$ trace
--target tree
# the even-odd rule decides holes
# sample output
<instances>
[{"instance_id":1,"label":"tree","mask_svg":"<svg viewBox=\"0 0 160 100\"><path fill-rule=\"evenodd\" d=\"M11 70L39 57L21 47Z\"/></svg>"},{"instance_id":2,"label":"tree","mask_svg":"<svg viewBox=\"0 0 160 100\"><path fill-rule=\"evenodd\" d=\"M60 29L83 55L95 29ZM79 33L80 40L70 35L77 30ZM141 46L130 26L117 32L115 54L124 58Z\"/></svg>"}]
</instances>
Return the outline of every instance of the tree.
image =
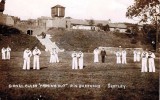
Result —
<instances>
[{"instance_id":1,"label":"tree","mask_svg":"<svg viewBox=\"0 0 160 100\"><path fill-rule=\"evenodd\" d=\"M96 23L95 22L93 19L89 19L91 20L88 20L89 25L92 26Z\"/></svg>"},{"instance_id":2,"label":"tree","mask_svg":"<svg viewBox=\"0 0 160 100\"><path fill-rule=\"evenodd\" d=\"M97 26L101 31L103 28L103 24L102 23L98 23Z\"/></svg>"},{"instance_id":3,"label":"tree","mask_svg":"<svg viewBox=\"0 0 160 100\"><path fill-rule=\"evenodd\" d=\"M134 18L139 18L140 20L140 22L146 22L144 23L149 22L156 23L157 19L157 15L158 17L160 14L160 1L158 0L134 0L134 4L130 6L127 8L126 17L133 19Z\"/></svg>"},{"instance_id":4,"label":"tree","mask_svg":"<svg viewBox=\"0 0 160 100\"><path fill-rule=\"evenodd\" d=\"M104 27L103 25L103 30L106 31L110 31L110 28L108 24L107 23Z\"/></svg>"},{"instance_id":5,"label":"tree","mask_svg":"<svg viewBox=\"0 0 160 100\"><path fill-rule=\"evenodd\" d=\"M155 41L157 45L156 47L157 47L156 49L158 49L158 40L158 36L159 30L158 30L160 26L159 23L160 25L160 0L134 0L134 4L130 6L127 8L126 17L131 18L129 19L139 18L139 21L140 23L143 22L147 24L151 24L154 28L155 30L156 28L156 37Z\"/></svg>"},{"instance_id":6,"label":"tree","mask_svg":"<svg viewBox=\"0 0 160 100\"><path fill-rule=\"evenodd\" d=\"M95 23L96 22L92 19L91 19L87 21L89 22L87 23L91 26L91 30L94 31L95 31L95 27L93 26Z\"/></svg>"}]
</instances>

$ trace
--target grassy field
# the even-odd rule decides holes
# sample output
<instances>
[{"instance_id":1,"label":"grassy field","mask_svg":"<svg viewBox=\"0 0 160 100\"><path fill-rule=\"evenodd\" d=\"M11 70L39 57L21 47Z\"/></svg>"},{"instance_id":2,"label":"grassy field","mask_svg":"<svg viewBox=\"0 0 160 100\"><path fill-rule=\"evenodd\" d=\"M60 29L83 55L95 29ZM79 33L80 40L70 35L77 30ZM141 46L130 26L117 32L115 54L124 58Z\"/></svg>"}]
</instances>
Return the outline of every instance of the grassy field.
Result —
<instances>
[{"instance_id":1,"label":"grassy field","mask_svg":"<svg viewBox=\"0 0 160 100\"><path fill-rule=\"evenodd\" d=\"M22 56L22 52L12 52L12 56L10 61L4 61L0 60L0 100L158 100L159 96L159 69L158 56L155 61L156 63L156 73L141 73L141 63L134 63L132 54L127 59L128 65L119 65L115 64L116 60L114 55L109 55L106 59L106 63L93 63L93 54L89 53L84 53L84 66L85 66L83 70L71 70L71 52L65 52L59 54L60 63L52 64L49 63L49 53L43 52L41 56L40 61L41 70L37 71L32 69L30 71L26 71L22 70L23 61ZM110 88L108 84L117 85L121 85L125 86L125 89L120 87ZM31 68L32 66L32 58L31 60ZM79 88L83 85L87 86Z\"/></svg>"},{"instance_id":2,"label":"grassy field","mask_svg":"<svg viewBox=\"0 0 160 100\"><path fill-rule=\"evenodd\" d=\"M86 52L91 52L97 47L102 47L100 46L109 47L116 47L121 46L127 48L144 48L153 49L151 45L152 44L149 44L145 38L144 38L142 33L138 33L138 34L135 38L137 42L136 44L132 44L131 42L132 40L131 35L122 33L114 32L105 32L101 31L99 32L95 31L81 30L65 30L51 29L49 30L48 30L47 34L50 34L52 38L51 40L57 44L58 46L59 47L68 51L79 50Z\"/></svg>"}]
</instances>

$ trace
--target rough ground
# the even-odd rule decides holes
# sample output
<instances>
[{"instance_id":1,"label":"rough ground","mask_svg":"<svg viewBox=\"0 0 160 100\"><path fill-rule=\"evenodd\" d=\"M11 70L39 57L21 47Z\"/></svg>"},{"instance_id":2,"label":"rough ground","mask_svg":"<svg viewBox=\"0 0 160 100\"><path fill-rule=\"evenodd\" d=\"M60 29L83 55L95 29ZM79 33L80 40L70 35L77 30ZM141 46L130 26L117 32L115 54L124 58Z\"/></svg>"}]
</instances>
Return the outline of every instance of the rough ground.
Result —
<instances>
[{"instance_id":1,"label":"rough ground","mask_svg":"<svg viewBox=\"0 0 160 100\"><path fill-rule=\"evenodd\" d=\"M133 63L132 55L129 55L127 60L128 64L126 65L116 65L115 62L116 62L115 55L109 55L106 59L106 63L102 64L100 63L93 63L93 55L90 53L84 53L84 62L85 68L82 70L71 70L71 61L70 52L59 53L60 63L56 64L52 64L48 63L49 59L49 53L42 52L40 60L41 70L39 71L35 70L25 71L22 70L23 61L22 56L22 52L12 52L12 56L10 61L4 61L0 60L0 99L3 100L158 100L159 94L159 65L157 57L156 60L156 73L141 73L140 71L141 67L141 63ZM78 84L100 85L100 88L77 88L76 85L80 85ZM122 89L114 88L115 89L108 88L108 83L119 85L119 84L126 85L126 89ZM69 85L59 87L57 88L53 87L47 88L42 87L40 88L39 84L46 84L59 85L68 84ZM23 88L19 87L15 87L9 88L9 86L14 85L23 85ZM38 87L28 88L34 85ZM69 86L72 84L74 87ZM32 63L32 58L31 61Z\"/></svg>"}]
</instances>

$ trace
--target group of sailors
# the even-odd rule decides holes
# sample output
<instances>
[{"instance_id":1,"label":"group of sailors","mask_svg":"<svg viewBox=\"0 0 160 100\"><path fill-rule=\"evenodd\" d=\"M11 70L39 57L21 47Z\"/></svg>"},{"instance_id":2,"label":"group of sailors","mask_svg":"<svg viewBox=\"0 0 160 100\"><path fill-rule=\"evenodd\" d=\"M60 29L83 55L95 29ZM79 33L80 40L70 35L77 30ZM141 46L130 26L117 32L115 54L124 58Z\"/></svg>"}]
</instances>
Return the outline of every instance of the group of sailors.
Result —
<instances>
[{"instance_id":1,"label":"group of sailors","mask_svg":"<svg viewBox=\"0 0 160 100\"><path fill-rule=\"evenodd\" d=\"M34 56L33 61L33 69L38 70L40 70L40 63L39 58L41 54L41 52L36 46L35 49L32 51L28 48L25 49L23 53L23 57L24 61L23 66L23 70L30 70L30 59L32 55Z\"/></svg>"},{"instance_id":2,"label":"group of sailors","mask_svg":"<svg viewBox=\"0 0 160 100\"><path fill-rule=\"evenodd\" d=\"M116 57L116 63L119 64L127 64L126 57L127 53L125 49L122 50L122 52L119 48L115 53ZM99 62L99 53L101 56L102 63L105 63L105 57L107 56L106 52L104 48L101 49L103 50L100 50L97 48L93 51L94 55L94 62L97 63Z\"/></svg>"},{"instance_id":3,"label":"group of sailors","mask_svg":"<svg viewBox=\"0 0 160 100\"><path fill-rule=\"evenodd\" d=\"M2 60L9 60L10 58L11 47L10 49L9 45L6 49L4 46L1 50L2 56Z\"/></svg>"},{"instance_id":4,"label":"group of sailors","mask_svg":"<svg viewBox=\"0 0 160 100\"><path fill-rule=\"evenodd\" d=\"M84 65L83 67L83 55L84 55L81 51L77 52L74 51L71 56L72 58L72 69L83 69Z\"/></svg>"},{"instance_id":5,"label":"group of sailors","mask_svg":"<svg viewBox=\"0 0 160 100\"><path fill-rule=\"evenodd\" d=\"M50 53L50 61L48 62L53 63L58 63L59 61L58 54L58 50L57 52L56 48L52 48L52 51Z\"/></svg>"},{"instance_id":6,"label":"group of sailors","mask_svg":"<svg viewBox=\"0 0 160 100\"><path fill-rule=\"evenodd\" d=\"M36 46L35 48L32 53L30 49L29 51L29 48L26 49L23 54L24 61L23 66L23 70L30 70L30 59L32 55L34 56L33 61L33 69L40 70L40 62L39 58L41 54L40 48L39 50ZM50 61L48 62L53 63L58 63L59 62L58 53L56 49L57 48L52 48L52 51L50 53Z\"/></svg>"},{"instance_id":7,"label":"group of sailors","mask_svg":"<svg viewBox=\"0 0 160 100\"><path fill-rule=\"evenodd\" d=\"M138 50L134 49L133 54L134 55L133 58L134 56L133 61L136 62L140 62L141 60L142 64L141 62L142 67L141 68L141 72L149 72L147 71L151 72L155 72L155 65L154 58L155 60L155 55L152 51L151 53L151 50L147 51L148 50L143 50L142 54L141 51L137 49ZM126 60L127 53L125 48L121 50L119 49L115 52L116 58L116 63L119 64L127 64L127 58ZM93 53L94 53L94 61L95 63L99 62L99 61L98 57L100 53L101 57L102 63L104 63L106 54L106 52L103 47L102 50L98 50L98 48L96 48Z\"/></svg>"},{"instance_id":8,"label":"group of sailors","mask_svg":"<svg viewBox=\"0 0 160 100\"><path fill-rule=\"evenodd\" d=\"M155 54L149 50L150 51L144 50L141 54L141 51L137 49L137 51L135 48L133 52L134 56L133 61L136 62L140 62L141 59L142 65L141 72L155 72L155 61L154 63ZM40 62L39 58L41 54L41 52L36 46L32 52L29 48L24 49L23 56L24 61L23 66L23 70L30 70L30 59L32 55L34 56L33 59L33 69L40 70ZM77 52L75 51L71 54L72 60L72 69L83 69L84 67L84 63L83 59L84 55L82 51ZM126 60L127 52L125 48L124 47L121 51L120 47L115 53L116 57L116 63L119 64L127 64L127 58ZM100 49L96 48L93 52L94 56L94 63L98 63L99 61L99 53L101 56L102 63L105 63L105 57L108 55L103 47L100 51ZM50 63L58 63L59 61L58 54L58 50L57 52L56 47L55 49L54 47L50 53ZM1 51L2 55L2 60L9 59L10 59L10 55L11 49L9 46L6 48L3 47Z\"/></svg>"}]
</instances>

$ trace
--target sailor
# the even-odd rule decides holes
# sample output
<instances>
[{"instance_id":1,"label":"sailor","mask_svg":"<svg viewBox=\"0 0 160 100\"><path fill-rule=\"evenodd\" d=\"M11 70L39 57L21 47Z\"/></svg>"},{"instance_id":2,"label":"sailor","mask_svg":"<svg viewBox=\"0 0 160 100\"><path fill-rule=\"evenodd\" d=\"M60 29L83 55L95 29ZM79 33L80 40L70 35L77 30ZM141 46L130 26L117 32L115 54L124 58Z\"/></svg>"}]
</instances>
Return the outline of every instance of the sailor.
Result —
<instances>
[{"instance_id":1,"label":"sailor","mask_svg":"<svg viewBox=\"0 0 160 100\"><path fill-rule=\"evenodd\" d=\"M121 64L121 55L120 48L116 53L117 60L117 64Z\"/></svg>"},{"instance_id":2,"label":"sailor","mask_svg":"<svg viewBox=\"0 0 160 100\"><path fill-rule=\"evenodd\" d=\"M34 58L33 61L33 69L35 69L40 70L40 66L39 57L41 53L41 52L36 46L35 49L33 51Z\"/></svg>"},{"instance_id":3,"label":"sailor","mask_svg":"<svg viewBox=\"0 0 160 100\"><path fill-rule=\"evenodd\" d=\"M1 50L2 56L2 60L5 60L6 58L6 54L5 56L6 52L6 49L3 47Z\"/></svg>"},{"instance_id":4,"label":"sailor","mask_svg":"<svg viewBox=\"0 0 160 100\"><path fill-rule=\"evenodd\" d=\"M126 60L126 54L127 54L125 49L123 50L122 51L122 64L126 64L127 63Z\"/></svg>"},{"instance_id":5,"label":"sailor","mask_svg":"<svg viewBox=\"0 0 160 100\"><path fill-rule=\"evenodd\" d=\"M136 61L139 62L140 62L140 58L141 54L140 50L137 50L136 53Z\"/></svg>"},{"instance_id":6,"label":"sailor","mask_svg":"<svg viewBox=\"0 0 160 100\"><path fill-rule=\"evenodd\" d=\"M137 60L137 50L135 48L133 52L134 56L134 62L138 61Z\"/></svg>"},{"instance_id":7,"label":"sailor","mask_svg":"<svg viewBox=\"0 0 160 100\"><path fill-rule=\"evenodd\" d=\"M93 53L94 53L94 63L95 63L99 62L98 55L99 55L99 51L98 48L96 48Z\"/></svg>"},{"instance_id":8,"label":"sailor","mask_svg":"<svg viewBox=\"0 0 160 100\"><path fill-rule=\"evenodd\" d=\"M79 69L83 69L83 53L80 51L78 54L78 61Z\"/></svg>"},{"instance_id":9,"label":"sailor","mask_svg":"<svg viewBox=\"0 0 160 100\"><path fill-rule=\"evenodd\" d=\"M155 58L155 54L153 52L149 51L148 53L148 57L149 67L149 72L155 72L155 64L154 60Z\"/></svg>"},{"instance_id":10,"label":"sailor","mask_svg":"<svg viewBox=\"0 0 160 100\"><path fill-rule=\"evenodd\" d=\"M10 56L11 48L8 46L6 49L7 54L6 59L10 59Z\"/></svg>"},{"instance_id":11,"label":"sailor","mask_svg":"<svg viewBox=\"0 0 160 100\"><path fill-rule=\"evenodd\" d=\"M23 54L24 62L23 66L23 70L27 70L25 69L30 70L30 58L32 55L32 53L29 49L28 47L24 52Z\"/></svg>"},{"instance_id":12,"label":"sailor","mask_svg":"<svg viewBox=\"0 0 160 100\"><path fill-rule=\"evenodd\" d=\"M72 58L72 69L78 69L77 58L77 53L74 51L71 56Z\"/></svg>"},{"instance_id":13,"label":"sailor","mask_svg":"<svg viewBox=\"0 0 160 100\"><path fill-rule=\"evenodd\" d=\"M147 51L143 51L141 55L142 59L142 65L141 72L147 72L147 64L148 52Z\"/></svg>"},{"instance_id":14,"label":"sailor","mask_svg":"<svg viewBox=\"0 0 160 100\"><path fill-rule=\"evenodd\" d=\"M55 60L56 63L60 62L59 61L58 54L58 50L57 52L56 48L54 48Z\"/></svg>"},{"instance_id":15,"label":"sailor","mask_svg":"<svg viewBox=\"0 0 160 100\"><path fill-rule=\"evenodd\" d=\"M55 63L56 61L55 53L55 49L53 47L52 50L50 53L50 63Z\"/></svg>"},{"instance_id":16,"label":"sailor","mask_svg":"<svg viewBox=\"0 0 160 100\"><path fill-rule=\"evenodd\" d=\"M103 64L105 61L106 52L104 48L102 48L101 53L101 58Z\"/></svg>"}]
</instances>

